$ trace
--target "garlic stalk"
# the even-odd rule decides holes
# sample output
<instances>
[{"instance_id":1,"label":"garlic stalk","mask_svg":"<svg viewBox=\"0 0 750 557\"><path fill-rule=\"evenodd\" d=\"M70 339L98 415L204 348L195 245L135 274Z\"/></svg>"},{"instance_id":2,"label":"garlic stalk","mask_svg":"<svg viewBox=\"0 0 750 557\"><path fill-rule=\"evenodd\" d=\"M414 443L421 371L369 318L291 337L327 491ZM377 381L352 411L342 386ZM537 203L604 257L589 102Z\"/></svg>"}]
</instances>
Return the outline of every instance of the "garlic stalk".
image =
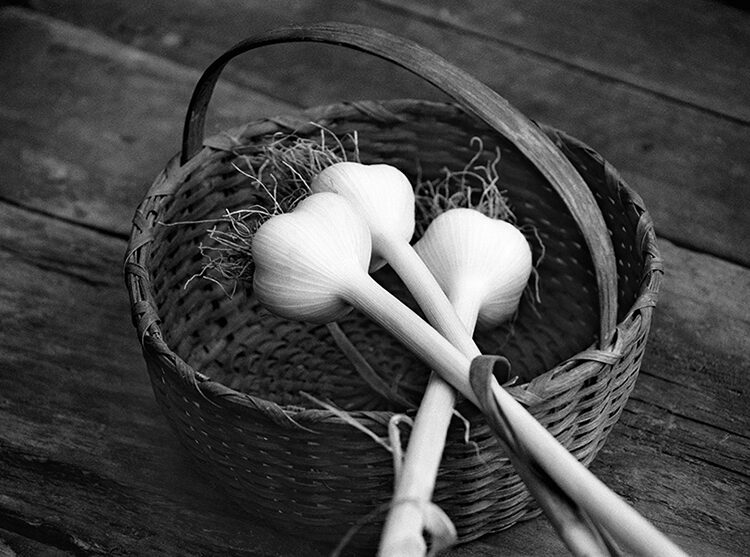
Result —
<instances>
[{"instance_id":1,"label":"garlic stalk","mask_svg":"<svg viewBox=\"0 0 750 557\"><path fill-rule=\"evenodd\" d=\"M286 318L322 322L341 317L350 305L368 315L475 404L479 402L471 387L469 379L470 360L439 333L376 282L367 272L372 246L367 225L343 197L330 193L316 193L301 201L292 212L274 216L261 225L253 239L253 256L256 267L253 286L258 299L267 309ZM596 478L495 381L492 385L493 396L527 451L566 493L619 540L637 553L656 556L685 555L682 551Z\"/></svg>"},{"instance_id":2,"label":"garlic stalk","mask_svg":"<svg viewBox=\"0 0 750 557\"><path fill-rule=\"evenodd\" d=\"M482 327L495 326L511 318L515 312L530 275L532 266L531 250L524 236L510 223L490 218L475 210L458 208L444 212L432 221L422 237L415 245L415 250L440 285L471 335L478 320ZM444 449L433 436L422 432L450 420L454 402L453 389L433 372L417 414L402 470L402 479L393 501L430 497L437 468L428 468L432 461L425 453L439 454ZM503 443L512 464L565 543L574 555L608 555L604 541L569 500L540 472L520 459L507 444ZM408 521L405 515L410 509L395 505L387 520L383 540L397 540ZM479 349L465 355L471 359L479 354ZM423 434L429 443L420 442Z\"/></svg>"},{"instance_id":3,"label":"garlic stalk","mask_svg":"<svg viewBox=\"0 0 750 557\"><path fill-rule=\"evenodd\" d=\"M389 165L367 165L351 162L341 162L328 167L311 180L310 188L313 193L328 192L335 193L347 199L364 220L370 232L372 249L371 272L388 262L409 289L428 320L447 338L463 352L476 349L475 345L440 286L409 243L414 231L414 192L408 180L398 169Z\"/></svg>"},{"instance_id":4,"label":"garlic stalk","mask_svg":"<svg viewBox=\"0 0 750 557\"><path fill-rule=\"evenodd\" d=\"M433 222L418 245L423 253L418 254L408 243L414 232L414 193L409 180L395 167L383 164L367 165L351 162L340 162L326 168L313 178L310 185L311 192L335 192L351 202L367 223L372 239L371 271L387 262L403 280L431 324L470 359L481 354L470 335L478 316L482 325L497 324L509 318L515 311L530 274L532 266L530 249L523 235L509 223L489 218L474 210L458 209L445 213ZM428 384L413 427L401 474L394 489L393 505L385 524L380 546L380 555L425 555L426 545L423 534L434 507L430 504L452 414L455 398L452 388L433 372ZM560 532L561 537L576 555L606 555L606 552L592 550L598 545L584 536L571 533L585 530L568 512L567 519L561 516L564 505L548 505L550 488L543 485L544 479L531 472L531 465L504 444L514 465L544 509ZM455 534L452 530L432 538L451 539ZM461 309L460 317L453 308Z\"/></svg>"}]
</instances>

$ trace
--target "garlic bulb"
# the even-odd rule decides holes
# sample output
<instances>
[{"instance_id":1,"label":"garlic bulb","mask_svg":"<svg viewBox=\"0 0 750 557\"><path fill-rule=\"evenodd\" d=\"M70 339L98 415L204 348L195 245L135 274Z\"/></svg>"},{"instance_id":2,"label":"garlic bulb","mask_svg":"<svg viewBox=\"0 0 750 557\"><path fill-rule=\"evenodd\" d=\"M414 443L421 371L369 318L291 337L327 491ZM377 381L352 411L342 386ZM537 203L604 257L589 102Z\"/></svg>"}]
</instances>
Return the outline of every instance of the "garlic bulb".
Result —
<instances>
[{"instance_id":1,"label":"garlic bulb","mask_svg":"<svg viewBox=\"0 0 750 557\"><path fill-rule=\"evenodd\" d=\"M458 208L449 210L435 218L414 247L454 305L463 307L467 305L473 306L478 314L477 324L481 327L489 327L507 320L514 314L529 279L532 268L532 256L530 246L521 232L510 223L490 218L475 210ZM464 301L468 296L473 301Z\"/></svg>"},{"instance_id":2,"label":"garlic bulb","mask_svg":"<svg viewBox=\"0 0 750 557\"><path fill-rule=\"evenodd\" d=\"M262 224L253 237L252 250L256 268L253 281L253 289L261 304L274 313L283 317L318 323L325 323L337 320L350 311L351 307L337 293L346 286L348 275L366 272L371 256L370 235L366 225L344 198L331 193L321 193L304 198L292 212L275 216Z\"/></svg>"},{"instance_id":3,"label":"garlic bulb","mask_svg":"<svg viewBox=\"0 0 750 557\"><path fill-rule=\"evenodd\" d=\"M517 229L508 223L487 217L477 211L468 209L452 209L434 219L415 248L449 298L466 329L466 335L472 335L478 318L483 318L485 326L496 325L510 318L515 311L531 270L531 253L527 242ZM452 389L434 373L428 384L416 416L394 500L429 500L438 468L436 458L442 451L455 400ZM583 519L580 510L543 477L535 466L508 447L504 448L517 472L564 542L574 555L604 556L609 554L596 531ZM421 557L425 553L401 551L417 546L422 531L413 509L394 505L389 514L382 539L380 557L409 554ZM471 359L479 354L479 349L463 353Z\"/></svg>"},{"instance_id":4,"label":"garlic bulb","mask_svg":"<svg viewBox=\"0 0 750 557\"><path fill-rule=\"evenodd\" d=\"M497 324L509 318L514 313L531 270L530 250L524 237L510 224L492 219L473 209L453 209L439 215L429 226L414 248L431 276L418 281L408 280L414 273L405 273L405 281L423 307L427 304L437 311L444 311L444 304L433 298L447 298L455 312L437 317L426 312L440 331L470 359L481 354L471 338L479 314L486 325ZM398 505L397 501L422 501L425 505L430 501L455 402L454 390L437 375L433 374L429 381L414 422L401 473L394 495L394 504L387 517L378 556L425 554L413 549L424 546L419 507ZM509 456L517 470L552 521L559 524L561 512L547 504L549 492L528 462L509 451ZM462 327L446 327L444 323L458 319ZM437 283L437 291L429 285Z\"/></svg>"},{"instance_id":5,"label":"garlic bulb","mask_svg":"<svg viewBox=\"0 0 750 557\"><path fill-rule=\"evenodd\" d=\"M354 162L339 162L327 167L312 179L310 186L312 192L333 192L346 198L361 214L367 223L371 233L374 257L369 269L372 273L385 263L383 255L386 243L396 241L409 242L414 232L415 224L414 209L415 199L413 189L407 177L396 168L390 165L382 164L367 165Z\"/></svg>"}]
</instances>

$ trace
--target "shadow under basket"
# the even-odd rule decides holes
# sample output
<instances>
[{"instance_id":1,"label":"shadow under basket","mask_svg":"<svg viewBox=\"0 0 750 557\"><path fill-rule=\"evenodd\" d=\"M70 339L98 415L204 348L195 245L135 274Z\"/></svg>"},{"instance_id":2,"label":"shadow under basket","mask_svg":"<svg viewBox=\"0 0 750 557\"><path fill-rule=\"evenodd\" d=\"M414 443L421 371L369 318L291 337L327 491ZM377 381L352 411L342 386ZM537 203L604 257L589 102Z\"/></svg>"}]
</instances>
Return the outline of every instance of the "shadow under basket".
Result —
<instances>
[{"instance_id":1,"label":"shadow under basket","mask_svg":"<svg viewBox=\"0 0 750 557\"><path fill-rule=\"evenodd\" d=\"M509 390L578 460L588 465L602 447L634 386L645 346L661 275L653 227L642 202L595 151L557 130L540 127L581 175L599 205L614 248L617 273L617 327L611 343L599 344L599 300L594 266L580 229L556 191L514 143L457 105L413 100L335 104L277 118L264 119L203 141L204 147L185 163L175 158L159 176L136 212L126 263L126 278L135 322L156 399L202 475L219 485L257 520L300 537L334 545L352 531L351 547L375 547L394 487L393 455L380 443L335 412L308 398L331 402L375 436L387 441L389 420L397 413L413 413L369 386L326 326L282 320L260 307L249 287L230 296L210 280L188 280L204 265L198 246L207 240L207 221L257 202L258 190L233 165L262 155L262 147L279 133L315 140L321 126L342 139L356 131L361 162L394 164L412 180L438 178L446 167L460 169L477 154L475 137L481 139L481 160L491 161L500 149L499 179L519 226L534 230L540 242L533 242L539 264L538 302L526 294L512 325L478 333L475 339L484 353L506 355L519 379ZM540 513L480 414L468 404L462 402L452 423L433 498L454 522L462 543L502 529ZM354 311L338 324L346 337L382 378L416 403L430 370L365 316ZM402 286L386 272L377 278L395 291Z\"/></svg>"}]
</instances>

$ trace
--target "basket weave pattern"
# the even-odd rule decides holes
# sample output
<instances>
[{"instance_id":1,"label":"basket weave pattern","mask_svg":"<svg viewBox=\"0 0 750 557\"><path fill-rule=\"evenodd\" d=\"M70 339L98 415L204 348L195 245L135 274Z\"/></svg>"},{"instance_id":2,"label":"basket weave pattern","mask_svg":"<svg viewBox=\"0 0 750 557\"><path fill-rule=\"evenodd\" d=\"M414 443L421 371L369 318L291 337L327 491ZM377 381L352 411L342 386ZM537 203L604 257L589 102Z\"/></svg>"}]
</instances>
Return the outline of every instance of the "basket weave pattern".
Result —
<instances>
[{"instance_id":1,"label":"basket weave pattern","mask_svg":"<svg viewBox=\"0 0 750 557\"><path fill-rule=\"evenodd\" d=\"M476 340L484 353L506 355L521 381L509 391L583 463L589 464L605 442L636 381L660 281L660 261L650 220L640 200L597 153L559 131L543 128L576 168L596 197L614 244L618 275L618 328L612 345L596 349L598 326L597 287L590 257L576 224L553 189L510 142L453 104L407 101L343 103L315 109L296 115L254 122L205 141L207 147L183 166L173 160L157 179L136 213L125 266L133 313L155 395L169 421L205 476L214 480L255 517L312 539L335 543L359 520L368 517L353 543L371 546L377 539L385 513L371 514L389 502L393 487L393 457L383 447L332 412L309 402L300 392L333 402L378 436L386 439L388 420L401 408L371 390L360 378L324 327L285 321L260 308L249 290L230 297L208 281L187 281L202 265L197 246L205 237L206 224L163 225L216 218L227 209L243 208L257 201L257 193L232 165L239 155L254 156L276 131L315 138L321 125L341 137L356 130L362 163L384 162L398 167L412 178L439 176L443 167L462 168L474 154L471 138L481 137L488 160L498 146L503 154L498 170L519 225L533 225L545 247L539 270L541 303L534 304L525 296L514 324L479 333ZM464 542L538 514L537 508L481 418L468 404L458 408L470 421L470 443L465 442L466 425L454 418L433 499L453 520ZM416 389L425 384L429 370L365 317L354 312L341 323L341 328L378 373Z\"/></svg>"}]
</instances>

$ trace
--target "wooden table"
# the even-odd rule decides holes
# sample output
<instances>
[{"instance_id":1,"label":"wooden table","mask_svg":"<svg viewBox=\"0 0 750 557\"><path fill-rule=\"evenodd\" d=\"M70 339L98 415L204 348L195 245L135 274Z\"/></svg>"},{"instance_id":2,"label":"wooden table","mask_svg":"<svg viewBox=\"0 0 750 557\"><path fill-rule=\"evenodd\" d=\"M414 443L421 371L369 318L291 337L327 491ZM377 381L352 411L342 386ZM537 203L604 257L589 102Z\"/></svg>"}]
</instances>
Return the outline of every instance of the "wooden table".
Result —
<instances>
[{"instance_id":1,"label":"wooden table","mask_svg":"<svg viewBox=\"0 0 750 557\"><path fill-rule=\"evenodd\" d=\"M750 545L749 503L750 283L749 171L750 167L750 15L728 3L688 0L612 2L365 0L353 2L315 0L266 2L244 0L198 1L34 0L32 8L0 7L0 474L0 555L215 555L290 556L323 554L323 550L251 521L199 478L155 405L131 320L121 269L130 219L148 184L178 148L184 109L199 72L218 54L241 38L283 23L340 20L375 25L424 44L489 84L529 116L564 130L598 149L643 197L654 218L667 271L641 375L622 416L591 470L693 555L745 556ZM283 46L240 59L229 68L214 100L210 125L213 131L305 106L363 98L443 98L406 73L363 55L326 46ZM564 549L544 519L536 519L448 552L454 556L565 554Z\"/></svg>"}]
</instances>

